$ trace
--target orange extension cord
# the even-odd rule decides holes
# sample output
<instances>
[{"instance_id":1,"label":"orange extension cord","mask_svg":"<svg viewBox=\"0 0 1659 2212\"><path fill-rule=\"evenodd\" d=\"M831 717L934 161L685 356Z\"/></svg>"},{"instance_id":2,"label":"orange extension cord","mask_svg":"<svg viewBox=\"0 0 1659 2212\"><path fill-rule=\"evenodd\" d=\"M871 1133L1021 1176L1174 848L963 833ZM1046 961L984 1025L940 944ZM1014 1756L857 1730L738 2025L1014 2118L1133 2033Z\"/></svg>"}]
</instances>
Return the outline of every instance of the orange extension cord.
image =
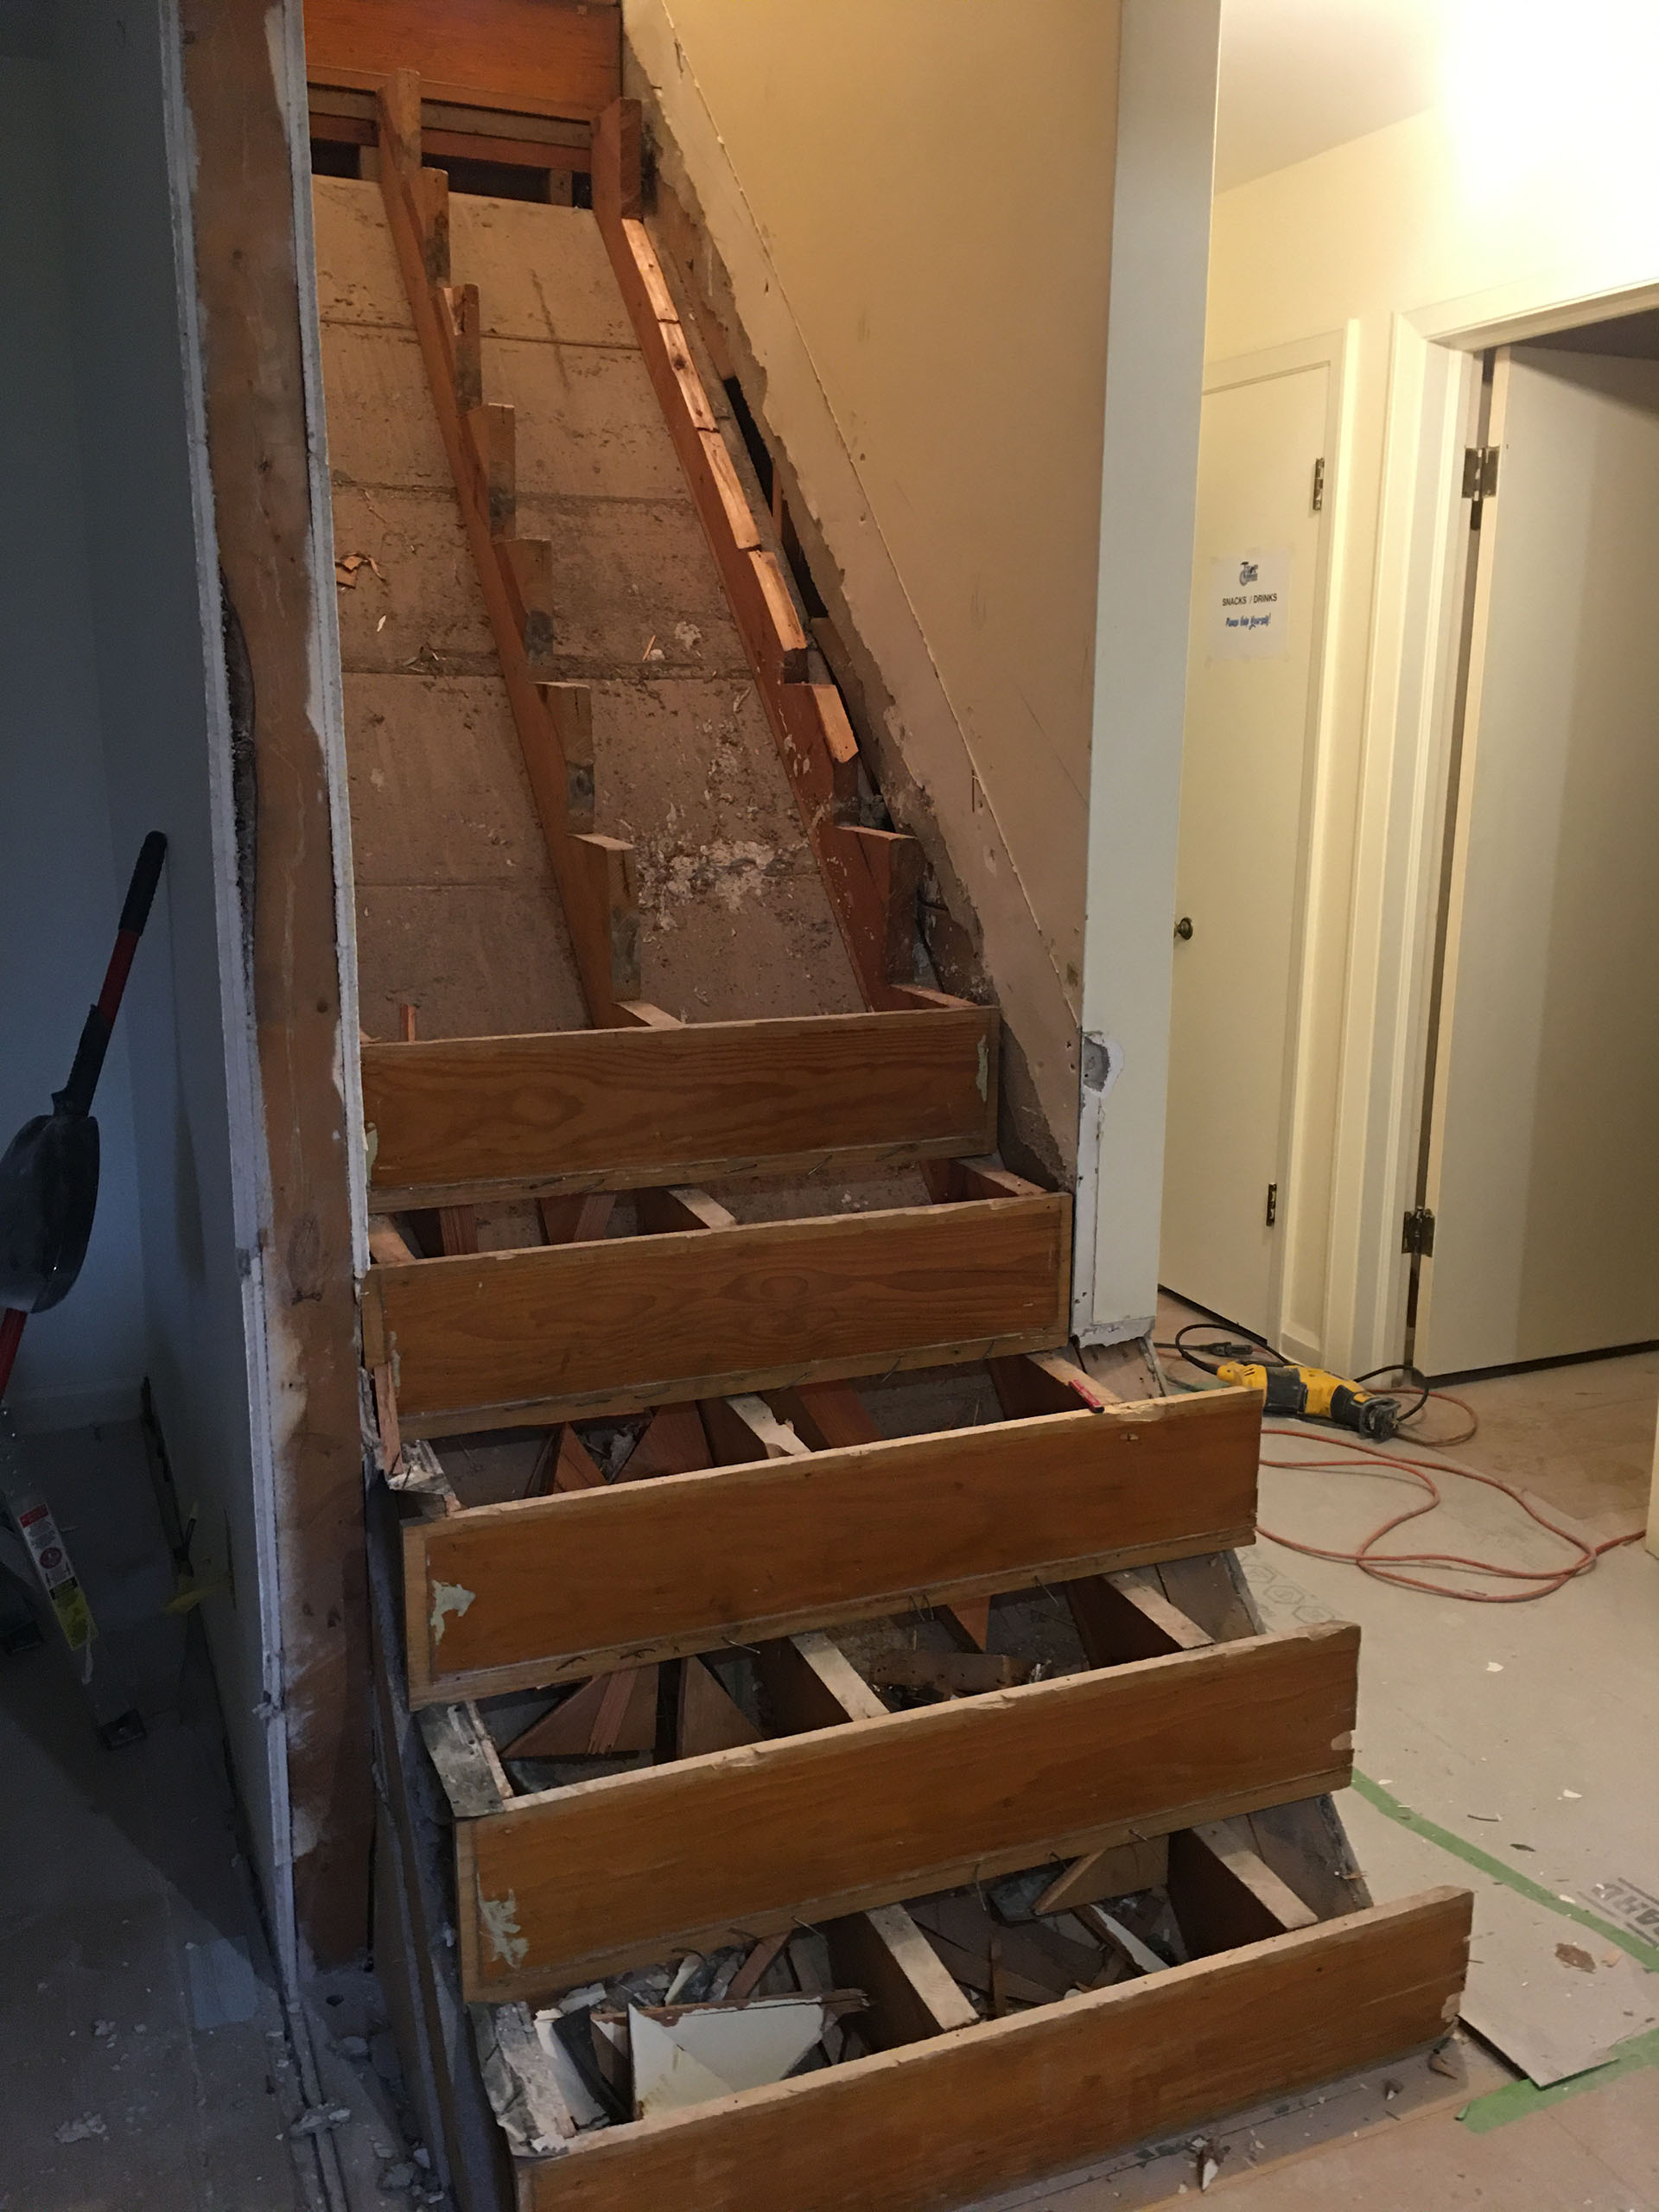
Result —
<instances>
[{"instance_id":1,"label":"orange extension cord","mask_svg":"<svg viewBox=\"0 0 1659 2212\"><path fill-rule=\"evenodd\" d=\"M1377 1580L1442 1597L1487 1603L1525 1603L1553 1593L1593 1568L1603 1553L1640 1540L1641 1529L1594 1545L1554 1524L1519 1489L1496 1476L1446 1461L1421 1462L1344 1438L1339 1446L1419 1482L1429 1494L1425 1501L1385 1520L1352 1551L1315 1547L1259 1526L1258 1534L1272 1541L1306 1555L1352 1565ZM1429 1552L1377 1554L1374 1548L1391 1532L1437 1510L1444 1497L1433 1475L1437 1472L1478 1482L1509 1497L1537 1524L1573 1548L1579 1557L1559 1570L1525 1570L1462 1555ZM1398 1570L1409 1567L1452 1567L1466 1573L1538 1586L1517 1590L1469 1591ZM1281 1469L1356 1473L1351 1462L1338 1459L1263 1459L1262 1465ZM1266 1433L1306 1438L1309 1431L1301 1425L1275 1423Z\"/></svg>"}]
</instances>

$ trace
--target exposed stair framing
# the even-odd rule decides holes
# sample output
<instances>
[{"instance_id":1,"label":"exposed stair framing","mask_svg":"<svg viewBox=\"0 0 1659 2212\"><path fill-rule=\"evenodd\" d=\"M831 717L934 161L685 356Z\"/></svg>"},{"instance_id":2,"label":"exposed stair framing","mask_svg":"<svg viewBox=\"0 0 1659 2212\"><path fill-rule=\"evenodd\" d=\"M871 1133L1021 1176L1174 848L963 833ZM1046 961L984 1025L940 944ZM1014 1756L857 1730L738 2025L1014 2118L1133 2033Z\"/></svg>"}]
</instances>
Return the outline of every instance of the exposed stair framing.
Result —
<instances>
[{"instance_id":1,"label":"exposed stair framing","mask_svg":"<svg viewBox=\"0 0 1659 2212\"><path fill-rule=\"evenodd\" d=\"M1108 1401L1067 1356L1070 1199L1014 1177L995 1157L998 1017L915 981L917 843L859 823L859 753L836 687L811 680L807 635L744 493L643 219L637 105L591 105L591 143L549 137L545 99L513 158L588 169L594 217L715 560L868 1014L688 1026L644 999L633 852L595 827L594 722L586 688L548 675L556 620L550 542L517 535L513 410L485 398L479 292L452 276L445 176L424 166L420 80L365 65L334 79L371 91L384 207L593 1029L440 1039L365 1043L373 1259L362 1303L378 1463L400 1518L404 1594L376 1583L377 1719L395 1851L384 1878L401 1934L441 2162L470 2212L507 2202L543 2212L952 2207L1436 2041L1456 2017L1470 1903L1454 1891L1371 1907L1328 1802L1351 1777L1358 1636L1347 1626L1264 1635L1230 1554L1254 1536L1259 1404L1236 1390L1136 1405ZM860 2056L660 2116L580 2126L531 2016L570 1988L732 1944L750 1947L736 1993L780 1988L798 1930L821 1930L836 1989L861 1993ZM705 1183L918 1172L931 1204L741 1222ZM876 1385L918 1369L984 1376L995 1417L889 1437L871 1409ZM1045 1680L991 1643L991 1599L1058 1592L1082 1663ZM463 1507L432 1440L510 1436L547 1432L521 1496ZM454 1828L454 1897L440 1901L422 1853L415 1726L441 1779ZM448 1916L503 2144L481 2152L466 2034L435 1922ZM941 1629L950 1645L861 1665L858 1625L899 1619ZM478 1211L535 1209L545 1242L480 1252ZM1139 1898L1171 1917L1173 1965L1099 1907ZM1025 1935L989 1915L982 1891L1039 1869ZM621 1762L591 1782L524 1786L537 1759ZM1040 1977L1043 1943L1091 1967L1071 1994ZM633 1420L620 1464L599 1465L598 1439ZM434 1217L443 1256L423 1257L410 1223ZM960 1693L912 1707L915 1684ZM636 1233L607 1234L625 1200Z\"/></svg>"}]
</instances>

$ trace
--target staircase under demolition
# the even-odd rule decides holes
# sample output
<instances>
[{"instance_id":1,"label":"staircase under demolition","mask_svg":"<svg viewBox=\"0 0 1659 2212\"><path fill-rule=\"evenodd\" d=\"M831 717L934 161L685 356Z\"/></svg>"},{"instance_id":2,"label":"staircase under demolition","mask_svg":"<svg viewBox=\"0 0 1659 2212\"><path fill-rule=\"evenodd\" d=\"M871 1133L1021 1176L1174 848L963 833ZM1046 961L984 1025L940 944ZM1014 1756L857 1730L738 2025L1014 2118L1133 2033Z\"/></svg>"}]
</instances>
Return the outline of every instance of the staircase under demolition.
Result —
<instances>
[{"instance_id":1,"label":"staircase under demolition","mask_svg":"<svg viewBox=\"0 0 1659 2212\"><path fill-rule=\"evenodd\" d=\"M1070 1204L997 1158L999 1014L935 988L916 929L920 849L890 829L791 573L787 518L754 474L765 459L659 260L641 203L639 109L608 88L458 103L386 55L334 70L314 51L313 129L346 173L316 179L316 228L349 740L373 1250L362 1317L381 1475L371 1503L380 1812L374 1943L438 2166L467 2206L591 2212L957 2207L1435 2041L1456 2015L1470 1912L1459 1891L1371 1907L1327 1797L1350 1780L1358 1631L1262 1633L1231 1553L1253 1540L1260 1404L1236 1390L1135 1404L1113 1401L1068 1356ZM562 204L456 190L516 168Z\"/></svg>"}]
</instances>

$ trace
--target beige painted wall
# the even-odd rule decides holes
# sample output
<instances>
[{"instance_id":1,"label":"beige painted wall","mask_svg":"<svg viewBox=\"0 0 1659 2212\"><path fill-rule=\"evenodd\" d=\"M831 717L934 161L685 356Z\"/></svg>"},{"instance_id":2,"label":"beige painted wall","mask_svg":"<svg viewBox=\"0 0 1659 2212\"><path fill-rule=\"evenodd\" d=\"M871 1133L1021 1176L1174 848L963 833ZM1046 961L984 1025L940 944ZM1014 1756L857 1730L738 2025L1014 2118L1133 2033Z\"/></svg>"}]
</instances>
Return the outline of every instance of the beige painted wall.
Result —
<instances>
[{"instance_id":1,"label":"beige painted wall","mask_svg":"<svg viewBox=\"0 0 1659 2212\"><path fill-rule=\"evenodd\" d=\"M1107 0L626 0L627 30L731 278L746 334L766 379L763 411L842 576L849 607L895 704L897 741L984 929L984 955L1063 1156L1075 1145L1077 1017L1080 991L1119 10Z\"/></svg>"},{"instance_id":2,"label":"beige painted wall","mask_svg":"<svg viewBox=\"0 0 1659 2212\"><path fill-rule=\"evenodd\" d=\"M1338 509L1312 892L1300 1161L1291 1199L1286 1332L1300 1351L1357 1365L1397 1355L1378 1285L1398 1261L1390 1252L1380 1164L1389 1145L1402 1154L1402 1068L1376 1065L1409 916L1385 878L1411 796L1393 772L1402 741L1402 702L1426 635L1427 611L1408 602L1420 578L1401 550L1422 500L1409 384L1427 334L1534 314L1563 323L1567 302L1585 302L1580 320L1619 310L1598 302L1659 281L1659 146L1643 107L1647 78L1631 54L1597 54L1592 32L1564 18L1562 38L1494 50L1496 69L1466 73L1467 106L1444 105L1218 196L1214 210L1207 356L1216 363L1333 333L1346 337L1345 423L1331 490Z\"/></svg>"}]
</instances>

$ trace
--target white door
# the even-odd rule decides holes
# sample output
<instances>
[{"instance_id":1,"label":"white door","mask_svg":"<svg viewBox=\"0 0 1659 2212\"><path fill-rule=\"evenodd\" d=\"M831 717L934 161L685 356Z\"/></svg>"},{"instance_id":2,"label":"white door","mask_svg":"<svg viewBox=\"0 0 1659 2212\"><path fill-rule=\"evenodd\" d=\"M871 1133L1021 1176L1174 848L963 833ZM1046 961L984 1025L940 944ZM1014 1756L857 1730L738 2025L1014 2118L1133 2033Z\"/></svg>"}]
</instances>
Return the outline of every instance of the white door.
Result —
<instances>
[{"instance_id":1,"label":"white door","mask_svg":"<svg viewBox=\"0 0 1659 2212\"><path fill-rule=\"evenodd\" d=\"M1659 1339L1659 363L1517 346L1497 357L1491 437L1499 449L1497 493L1483 510L1437 1078L1430 1120L1427 1198L1435 1217L1433 1255L1423 1263L1414 1356L1432 1375L1505 1364Z\"/></svg>"},{"instance_id":2,"label":"white door","mask_svg":"<svg viewBox=\"0 0 1659 2212\"><path fill-rule=\"evenodd\" d=\"M1269 1338L1277 1331L1278 1250L1284 1234L1290 1092L1300 963L1308 768L1316 715L1322 484L1329 369L1321 364L1208 390L1203 400L1195 563L1181 793L1160 1279L1173 1292Z\"/></svg>"}]
</instances>

